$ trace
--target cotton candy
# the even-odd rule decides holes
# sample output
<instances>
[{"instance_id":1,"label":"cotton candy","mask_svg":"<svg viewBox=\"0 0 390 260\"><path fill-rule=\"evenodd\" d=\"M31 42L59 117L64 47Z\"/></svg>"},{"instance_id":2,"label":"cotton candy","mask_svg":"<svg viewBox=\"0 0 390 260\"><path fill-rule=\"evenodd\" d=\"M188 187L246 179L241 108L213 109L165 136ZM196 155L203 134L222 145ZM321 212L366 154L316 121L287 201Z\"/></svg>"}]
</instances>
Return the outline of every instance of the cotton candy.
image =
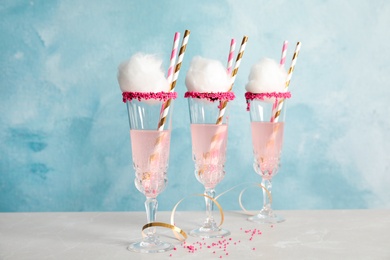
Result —
<instances>
[{"instance_id":1,"label":"cotton candy","mask_svg":"<svg viewBox=\"0 0 390 260\"><path fill-rule=\"evenodd\" d=\"M160 91L168 92L170 89L169 83L164 74L162 67L162 61L153 55L150 55L141 53L137 53L128 60L124 62L119 65L118 72L118 82L123 93L124 92L162 92Z\"/></svg>"},{"instance_id":2,"label":"cotton candy","mask_svg":"<svg viewBox=\"0 0 390 260\"><path fill-rule=\"evenodd\" d=\"M188 91L201 92L201 93L222 92L227 92L231 85L231 77L227 73L226 68L217 60L208 59L197 56L191 61L190 67L186 75L185 83Z\"/></svg>"},{"instance_id":3,"label":"cotton candy","mask_svg":"<svg viewBox=\"0 0 390 260\"><path fill-rule=\"evenodd\" d=\"M286 92L285 84L286 80L287 74L286 70L282 67L275 61L268 58L264 58L252 66L248 79L248 82L245 89L249 92L255 93L278 92Z\"/></svg>"}]
</instances>

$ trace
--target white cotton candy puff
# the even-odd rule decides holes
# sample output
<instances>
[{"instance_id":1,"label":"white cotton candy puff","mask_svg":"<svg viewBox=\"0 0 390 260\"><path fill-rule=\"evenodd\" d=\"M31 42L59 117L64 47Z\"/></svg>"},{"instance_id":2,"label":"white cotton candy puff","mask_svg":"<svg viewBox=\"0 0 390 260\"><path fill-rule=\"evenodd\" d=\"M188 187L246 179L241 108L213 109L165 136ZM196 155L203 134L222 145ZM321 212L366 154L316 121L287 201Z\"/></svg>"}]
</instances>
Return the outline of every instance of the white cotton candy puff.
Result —
<instances>
[{"instance_id":1,"label":"white cotton candy puff","mask_svg":"<svg viewBox=\"0 0 390 260\"><path fill-rule=\"evenodd\" d=\"M162 60L158 59L153 55L144 54L140 53L135 53L129 60L124 62L119 65L118 70L118 82L123 93L124 92L169 92L170 88L168 81L166 78L162 69Z\"/></svg>"},{"instance_id":2,"label":"white cotton candy puff","mask_svg":"<svg viewBox=\"0 0 390 260\"><path fill-rule=\"evenodd\" d=\"M246 86L246 91L254 93L279 92L286 92L285 84L286 82L287 74L286 70L282 67L275 61L268 58L264 58L252 66L248 79L249 81Z\"/></svg>"},{"instance_id":3,"label":"white cotton candy puff","mask_svg":"<svg viewBox=\"0 0 390 260\"><path fill-rule=\"evenodd\" d=\"M197 56L193 58L191 62L190 67L186 75L185 83L188 91L207 93L225 92L229 91L231 84L231 77L227 73L227 69L217 60L208 59Z\"/></svg>"}]
</instances>

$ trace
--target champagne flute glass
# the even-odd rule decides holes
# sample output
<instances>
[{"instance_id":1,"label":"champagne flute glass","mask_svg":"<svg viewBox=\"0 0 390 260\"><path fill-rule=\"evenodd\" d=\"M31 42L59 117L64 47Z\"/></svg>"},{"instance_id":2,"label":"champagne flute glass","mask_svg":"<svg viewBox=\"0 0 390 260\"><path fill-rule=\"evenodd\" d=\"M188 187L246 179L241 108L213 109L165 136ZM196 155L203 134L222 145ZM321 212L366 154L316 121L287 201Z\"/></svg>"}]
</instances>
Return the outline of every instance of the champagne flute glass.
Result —
<instances>
[{"instance_id":1,"label":"champagne flute glass","mask_svg":"<svg viewBox=\"0 0 390 260\"><path fill-rule=\"evenodd\" d=\"M135 187L146 196L145 207L146 208L147 222L151 223L156 221L156 215L158 204L157 197L165 188L167 184L167 173L169 158L169 154L171 130L171 118L173 105L172 101L165 122L164 127L158 129L158 125L160 118L160 113L163 106L164 102L159 100L140 100L136 99L126 100L130 129L130 133L132 152L133 165L135 172ZM156 234L154 228L148 228L144 238L129 245L127 250L144 253L149 253L164 252L173 249L173 245L160 240Z\"/></svg>"},{"instance_id":2,"label":"champagne flute glass","mask_svg":"<svg viewBox=\"0 0 390 260\"><path fill-rule=\"evenodd\" d=\"M220 102L216 101L215 102L200 98L192 98L188 98L191 127L192 147L193 159L195 163L195 175L198 181L205 187L206 219L201 227L190 231L189 235L205 238L222 237L230 235L230 231L219 228L213 217L213 209L214 203L210 198L215 198L215 186L224 178L225 174L224 166L226 158L226 152L228 129L228 117L226 111L222 121L218 125L216 122L218 118Z\"/></svg>"},{"instance_id":3,"label":"champagne flute glass","mask_svg":"<svg viewBox=\"0 0 390 260\"><path fill-rule=\"evenodd\" d=\"M271 201L272 179L277 173L280 167L280 161L282 149L284 127L285 109L285 99L278 107L278 101L273 102L272 100L252 99L254 100L249 100L252 138L254 161L253 165L255 172L262 177L262 186L266 188L268 192L263 189L263 207L260 212L256 215L248 218L249 221L264 223L276 223L283 222L284 218L274 213L271 206ZM279 111L279 116L275 118L275 111Z\"/></svg>"}]
</instances>

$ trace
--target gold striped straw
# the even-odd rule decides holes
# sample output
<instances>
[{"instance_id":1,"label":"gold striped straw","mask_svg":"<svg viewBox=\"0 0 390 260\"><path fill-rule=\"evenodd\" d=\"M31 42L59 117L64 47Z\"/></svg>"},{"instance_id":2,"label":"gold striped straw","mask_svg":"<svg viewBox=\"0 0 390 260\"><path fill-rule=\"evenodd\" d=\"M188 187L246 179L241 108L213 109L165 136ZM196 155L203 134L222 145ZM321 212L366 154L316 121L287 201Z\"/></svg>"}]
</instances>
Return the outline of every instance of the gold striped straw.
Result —
<instances>
[{"instance_id":1,"label":"gold striped straw","mask_svg":"<svg viewBox=\"0 0 390 260\"><path fill-rule=\"evenodd\" d=\"M287 91L290 84L292 75L295 68L295 67L300 50L301 46L301 42L297 42L297 43L292 59L291 66L290 66L286 80L285 87L286 91ZM274 122L277 122L281 112L281 110L283 106L284 99L280 99L278 104L276 114L275 112L274 118Z\"/></svg>"},{"instance_id":2,"label":"gold striped straw","mask_svg":"<svg viewBox=\"0 0 390 260\"><path fill-rule=\"evenodd\" d=\"M286 79L286 83L285 87L287 92L290 83L292 74L294 70L299 53L301 45L301 42L297 42L297 43L293 56L290 68L289 69L288 74ZM274 144L276 136L279 130L280 126L280 124L275 124L277 125L274 125L273 131L267 144L267 150L269 146ZM277 123L283 106L284 100L285 99L282 99L278 101L277 110L274 116L272 122L272 117L270 122Z\"/></svg>"},{"instance_id":3,"label":"gold striped straw","mask_svg":"<svg viewBox=\"0 0 390 260\"><path fill-rule=\"evenodd\" d=\"M237 56L234 69L233 70L231 77L232 83L228 91L231 91L233 87L236 77L245 49L248 38L247 36L244 36L242 40L238 55L237 53ZM216 123L218 125L222 124L224 114L226 110L226 108L228 101L223 101L220 106L219 114Z\"/></svg>"},{"instance_id":4,"label":"gold striped straw","mask_svg":"<svg viewBox=\"0 0 390 260\"><path fill-rule=\"evenodd\" d=\"M190 35L190 31L186 30L184 34L181 46L178 57L177 64L176 64L172 82L170 88L171 93L174 89L176 85L180 70L184 56L186 49L188 41ZM163 111L160 116L160 119L158 123L158 130L161 131L163 130L171 103L171 99L168 99L163 105Z\"/></svg>"},{"instance_id":5,"label":"gold striped straw","mask_svg":"<svg viewBox=\"0 0 390 260\"><path fill-rule=\"evenodd\" d=\"M160 114L160 119L158 125L158 130L160 133L156 139L154 148L153 153L149 156L149 161L154 164L158 163L160 155L162 151L162 143L166 137L163 131L166 120L170 107L172 99L168 99L162 106L162 110ZM187 29L184 34L180 50L178 56L177 61L170 88L170 92L173 92L178 78L181 66L184 56L190 33Z\"/></svg>"}]
</instances>

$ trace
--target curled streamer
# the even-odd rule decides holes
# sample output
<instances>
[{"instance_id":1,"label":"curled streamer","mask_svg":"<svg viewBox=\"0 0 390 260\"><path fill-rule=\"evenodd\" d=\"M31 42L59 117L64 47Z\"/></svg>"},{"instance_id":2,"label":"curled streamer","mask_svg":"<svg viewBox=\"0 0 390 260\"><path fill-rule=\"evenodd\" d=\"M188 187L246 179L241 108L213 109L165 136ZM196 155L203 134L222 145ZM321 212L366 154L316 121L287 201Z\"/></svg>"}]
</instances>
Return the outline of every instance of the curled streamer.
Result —
<instances>
[{"instance_id":1,"label":"curled streamer","mask_svg":"<svg viewBox=\"0 0 390 260\"><path fill-rule=\"evenodd\" d=\"M175 205L172 210L170 218L170 224L162 222L153 222L145 224L142 228L142 236L145 237L146 235L144 231L145 230L151 227L160 227L167 228L172 230L176 238L180 241L186 240L188 236L186 232L177 226L175 224L174 216L176 212L178 206L185 200L191 197L197 196L204 197L209 199L216 205L219 210L221 218L220 222L218 227L221 227L224 222L224 213L222 207L217 200L218 198L239 187L243 185L248 185L248 183L242 183L244 184L239 184L221 193L214 198L204 194L195 194L187 196L179 200ZM240 207L247 215L256 215L251 213L243 206L242 201L242 196L249 187L245 187L240 193L238 199ZM254 183L249 183L253 186L257 186L265 190L271 203L272 201L272 197L270 192L262 184Z\"/></svg>"},{"instance_id":2,"label":"curled streamer","mask_svg":"<svg viewBox=\"0 0 390 260\"><path fill-rule=\"evenodd\" d=\"M246 210L242 203L242 196L248 188L250 188L251 187L246 187L240 192L238 200L239 202L240 207L247 215L251 215L252 216L257 214L253 214ZM266 188L261 184L256 184L256 186L258 186L264 190L265 190L269 199L270 203L272 203L272 196L268 189Z\"/></svg>"},{"instance_id":3,"label":"curled streamer","mask_svg":"<svg viewBox=\"0 0 390 260\"><path fill-rule=\"evenodd\" d=\"M146 235L144 231L145 230L151 227L160 227L167 228L173 230L173 231L175 235L178 240L182 241L186 240L188 236L187 236L186 232L174 225L162 222L150 222L152 223L145 224L142 228L142 236L145 237ZM179 237L178 235L179 234L183 237Z\"/></svg>"}]
</instances>

